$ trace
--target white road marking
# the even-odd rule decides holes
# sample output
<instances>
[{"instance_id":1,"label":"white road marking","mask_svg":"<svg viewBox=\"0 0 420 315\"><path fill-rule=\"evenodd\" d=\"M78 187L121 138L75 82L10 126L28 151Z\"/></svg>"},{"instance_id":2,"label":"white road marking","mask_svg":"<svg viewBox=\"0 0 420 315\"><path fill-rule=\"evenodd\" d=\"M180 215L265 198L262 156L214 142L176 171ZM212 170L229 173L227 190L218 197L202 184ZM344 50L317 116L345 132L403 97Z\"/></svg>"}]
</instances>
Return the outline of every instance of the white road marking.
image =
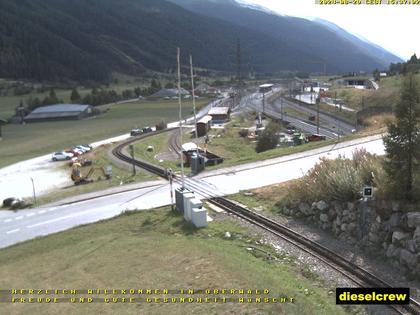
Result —
<instances>
[{"instance_id":1,"label":"white road marking","mask_svg":"<svg viewBox=\"0 0 420 315\"><path fill-rule=\"evenodd\" d=\"M18 216L20 217L16 217L15 220L20 220L24 218L24 216Z\"/></svg>"},{"instance_id":2,"label":"white road marking","mask_svg":"<svg viewBox=\"0 0 420 315\"><path fill-rule=\"evenodd\" d=\"M31 213L27 214L27 217L30 217L35 215L35 213Z\"/></svg>"},{"instance_id":3,"label":"white road marking","mask_svg":"<svg viewBox=\"0 0 420 315\"><path fill-rule=\"evenodd\" d=\"M10 234L15 233L20 231L20 229L15 229L13 230L7 231L6 234Z\"/></svg>"},{"instance_id":4,"label":"white road marking","mask_svg":"<svg viewBox=\"0 0 420 315\"><path fill-rule=\"evenodd\" d=\"M32 228L48 224L75 217L84 215L90 213L99 211L100 212L103 207L99 207L101 208L90 209L85 211L75 213L65 216L50 220L49 220L31 225L27 226L27 228Z\"/></svg>"},{"instance_id":5,"label":"white road marking","mask_svg":"<svg viewBox=\"0 0 420 315\"><path fill-rule=\"evenodd\" d=\"M7 223L12 221L12 219L8 219L4 220L4 223Z\"/></svg>"}]
</instances>

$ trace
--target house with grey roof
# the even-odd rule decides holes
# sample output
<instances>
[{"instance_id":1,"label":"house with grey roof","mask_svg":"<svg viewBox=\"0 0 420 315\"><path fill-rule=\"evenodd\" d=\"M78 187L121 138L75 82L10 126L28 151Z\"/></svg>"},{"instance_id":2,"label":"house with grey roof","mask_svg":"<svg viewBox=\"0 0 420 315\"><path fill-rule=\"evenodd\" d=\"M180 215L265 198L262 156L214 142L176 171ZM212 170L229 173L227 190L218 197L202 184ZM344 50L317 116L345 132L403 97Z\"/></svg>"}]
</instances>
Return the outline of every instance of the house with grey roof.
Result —
<instances>
[{"instance_id":1,"label":"house with grey roof","mask_svg":"<svg viewBox=\"0 0 420 315\"><path fill-rule=\"evenodd\" d=\"M79 120L91 116L93 112L93 107L90 105L66 104L58 104L56 105L52 105L39 107L32 111L31 113L24 117L24 121L29 123L32 122L53 121L68 120Z\"/></svg>"}]
</instances>

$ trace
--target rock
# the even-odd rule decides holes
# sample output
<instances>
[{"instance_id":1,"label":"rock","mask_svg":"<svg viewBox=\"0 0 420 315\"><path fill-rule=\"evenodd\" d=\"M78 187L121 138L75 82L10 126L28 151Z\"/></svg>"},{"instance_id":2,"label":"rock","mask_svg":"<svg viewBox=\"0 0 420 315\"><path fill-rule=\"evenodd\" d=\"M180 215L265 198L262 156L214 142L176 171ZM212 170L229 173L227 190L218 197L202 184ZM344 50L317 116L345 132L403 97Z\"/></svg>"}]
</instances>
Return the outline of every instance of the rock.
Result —
<instances>
[{"instance_id":1,"label":"rock","mask_svg":"<svg viewBox=\"0 0 420 315\"><path fill-rule=\"evenodd\" d=\"M388 248L388 243L387 242L383 242L382 245L383 250L386 252Z\"/></svg>"},{"instance_id":2,"label":"rock","mask_svg":"<svg viewBox=\"0 0 420 315\"><path fill-rule=\"evenodd\" d=\"M354 230L355 230L356 226L357 225L353 222L351 223L349 223L347 227L347 230L350 232Z\"/></svg>"},{"instance_id":3,"label":"rock","mask_svg":"<svg viewBox=\"0 0 420 315\"><path fill-rule=\"evenodd\" d=\"M322 200L318 202L316 206L318 210L322 211L326 211L328 208L328 204L324 201Z\"/></svg>"},{"instance_id":4,"label":"rock","mask_svg":"<svg viewBox=\"0 0 420 315\"><path fill-rule=\"evenodd\" d=\"M310 204L304 203L300 203L299 206L299 211L304 214L307 215L309 215L311 213L311 209L309 205Z\"/></svg>"},{"instance_id":5,"label":"rock","mask_svg":"<svg viewBox=\"0 0 420 315\"><path fill-rule=\"evenodd\" d=\"M320 221L325 223L329 221L328 216L327 214L323 213L321 213L320 216Z\"/></svg>"},{"instance_id":6,"label":"rock","mask_svg":"<svg viewBox=\"0 0 420 315\"><path fill-rule=\"evenodd\" d=\"M381 217L379 216L376 217L376 222L379 223L383 222L382 221Z\"/></svg>"},{"instance_id":7,"label":"rock","mask_svg":"<svg viewBox=\"0 0 420 315\"><path fill-rule=\"evenodd\" d=\"M413 236L413 240L416 246L416 248L419 248L420 250L420 226L418 226L414 232Z\"/></svg>"},{"instance_id":8,"label":"rock","mask_svg":"<svg viewBox=\"0 0 420 315\"><path fill-rule=\"evenodd\" d=\"M351 202L347 202L347 209L352 212L355 210L355 204Z\"/></svg>"},{"instance_id":9,"label":"rock","mask_svg":"<svg viewBox=\"0 0 420 315\"><path fill-rule=\"evenodd\" d=\"M336 216L336 212L334 208L332 207L331 207L328 212L328 216L331 220L335 218Z\"/></svg>"},{"instance_id":10,"label":"rock","mask_svg":"<svg viewBox=\"0 0 420 315\"><path fill-rule=\"evenodd\" d=\"M401 219L401 213L397 212L392 214L389 220L389 224L391 228L392 229L398 227L400 223Z\"/></svg>"},{"instance_id":11,"label":"rock","mask_svg":"<svg viewBox=\"0 0 420 315\"><path fill-rule=\"evenodd\" d=\"M386 252L386 256L389 258L393 258L401 256L400 255L401 248L394 246L396 245L390 244Z\"/></svg>"},{"instance_id":12,"label":"rock","mask_svg":"<svg viewBox=\"0 0 420 315\"><path fill-rule=\"evenodd\" d=\"M356 213L354 212L350 212L348 216L349 221L355 221L356 219Z\"/></svg>"},{"instance_id":13,"label":"rock","mask_svg":"<svg viewBox=\"0 0 420 315\"><path fill-rule=\"evenodd\" d=\"M415 253L417 252L417 246L415 241L413 240L408 240L406 246L406 247L410 252Z\"/></svg>"},{"instance_id":14,"label":"rock","mask_svg":"<svg viewBox=\"0 0 420 315\"><path fill-rule=\"evenodd\" d=\"M324 223L321 225L321 229L323 230L327 230L328 229L330 225L328 223Z\"/></svg>"},{"instance_id":15,"label":"rock","mask_svg":"<svg viewBox=\"0 0 420 315\"><path fill-rule=\"evenodd\" d=\"M337 214L341 214L343 212L343 208L341 204L337 202L335 202L333 203L334 207L334 208Z\"/></svg>"},{"instance_id":16,"label":"rock","mask_svg":"<svg viewBox=\"0 0 420 315\"><path fill-rule=\"evenodd\" d=\"M369 241L373 243L377 243L380 242L380 239L378 235L374 233L370 232L372 233L369 233L368 238Z\"/></svg>"},{"instance_id":17,"label":"rock","mask_svg":"<svg viewBox=\"0 0 420 315\"><path fill-rule=\"evenodd\" d=\"M227 238L231 238L231 233L229 232L225 232L224 237Z\"/></svg>"},{"instance_id":18,"label":"rock","mask_svg":"<svg viewBox=\"0 0 420 315\"><path fill-rule=\"evenodd\" d=\"M409 228L415 228L418 226L420 226L420 212L410 212L406 214L407 220L407 224Z\"/></svg>"},{"instance_id":19,"label":"rock","mask_svg":"<svg viewBox=\"0 0 420 315\"><path fill-rule=\"evenodd\" d=\"M343 219L344 217L348 217L350 215L350 211L346 209L346 210L343 211L342 215Z\"/></svg>"},{"instance_id":20,"label":"rock","mask_svg":"<svg viewBox=\"0 0 420 315\"><path fill-rule=\"evenodd\" d=\"M342 224L340 216L337 216L336 220L335 221L337 226L340 226Z\"/></svg>"},{"instance_id":21,"label":"rock","mask_svg":"<svg viewBox=\"0 0 420 315\"><path fill-rule=\"evenodd\" d=\"M413 254L407 250L406 249L402 249L400 253L400 263L403 264L403 263L409 267L411 268L416 266L417 262L417 256Z\"/></svg>"},{"instance_id":22,"label":"rock","mask_svg":"<svg viewBox=\"0 0 420 315\"><path fill-rule=\"evenodd\" d=\"M343 232L347 230L347 225L348 224L344 223L341 225L341 229Z\"/></svg>"},{"instance_id":23,"label":"rock","mask_svg":"<svg viewBox=\"0 0 420 315\"><path fill-rule=\"evenodd\" d=\"M403 244L401 243L409 238L409 233L407 233L399 231L394 231L392 235L392 243L395 244Z\"/></svg>"},{"instance_id":24,"label":"rock","mask_svg":"<svg viewBox=\"0 0 420 315\"><path fill-rule=\"evenodd\" d=\"M400 206L399 202L394 201L393 203L392 201L392 211L394 212L398 212L400 208Z\"/></svg>"}]
</instances>

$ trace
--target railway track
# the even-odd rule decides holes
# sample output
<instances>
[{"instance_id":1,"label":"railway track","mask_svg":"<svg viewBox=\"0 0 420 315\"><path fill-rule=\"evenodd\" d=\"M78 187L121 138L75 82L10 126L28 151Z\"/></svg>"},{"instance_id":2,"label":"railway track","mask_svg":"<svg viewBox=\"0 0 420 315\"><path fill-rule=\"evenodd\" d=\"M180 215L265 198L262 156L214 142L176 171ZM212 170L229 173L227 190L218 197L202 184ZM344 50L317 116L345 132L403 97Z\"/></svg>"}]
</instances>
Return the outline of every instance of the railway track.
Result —
<instances>
[{"instance_id":1,"label":"railway track","mask_svg":"<svg viewBox=\"0 0 420 315\"><path fill-rule=\"evenodd\" d=\"M349 279L360 287L383 287L388 288L392 286L372 273L364 269L318 243L269 218L245 208L227 199L220 196L217 191L201 185L199 181L186 177L182 180L179 176L173 176L174 181L180 184L183 183L185 187L195 192L205 198L209 202L223 209L227 212L238 217L271 233L294 245L303 251L318 259L331 268ZM130 164L134 163L135 165L161 177L168 179L167 169L142 161L137 160L125 155L123 151L125 147L135 142L160 133L171 131L172 129L168 129L134 138L119 145L112 152L116 157ZM393 305L388 306L398 314L420 314L420 303L414 299L410 299L410 304L401 306ZM177 142L170 141L170 145L174 149L179 148Z\"/></svg>"}]
</instances>

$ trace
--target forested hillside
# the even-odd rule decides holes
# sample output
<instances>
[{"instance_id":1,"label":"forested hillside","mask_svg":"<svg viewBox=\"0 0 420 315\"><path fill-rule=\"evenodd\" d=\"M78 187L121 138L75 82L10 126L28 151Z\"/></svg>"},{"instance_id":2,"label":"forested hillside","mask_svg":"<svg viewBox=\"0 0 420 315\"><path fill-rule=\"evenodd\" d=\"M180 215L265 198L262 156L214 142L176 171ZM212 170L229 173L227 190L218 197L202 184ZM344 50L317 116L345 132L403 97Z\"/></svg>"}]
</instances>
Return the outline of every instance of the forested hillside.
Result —
<instances>
[{"instance_id":1,"label":"forested hillside","mask_svg":"<svg viewBox=\"0 0 420 315\"><path fill-rule=\"evenodd\" d=\"M175 68L175 52L177 46L181 46L185 65L188 53L193 53L196 66L217 70L235 72L235 52L237 40L241 41L243 67L245 71L251 70L257 72L275 72L284 70L301 71L319 71L321 63L327 62L330 71L369 70L382 66L381 62L372 58L357 54L353 56L344 55L336 60L330 61L303 46L292 45L258 30L254 30L212 17L207 17L187 10L175 4L160 0L18 0L0 0L0 77L46 80L108 81L112 72L118 72L138 75L147 70L166 72Z\"/></svg>"}]
</instances>

